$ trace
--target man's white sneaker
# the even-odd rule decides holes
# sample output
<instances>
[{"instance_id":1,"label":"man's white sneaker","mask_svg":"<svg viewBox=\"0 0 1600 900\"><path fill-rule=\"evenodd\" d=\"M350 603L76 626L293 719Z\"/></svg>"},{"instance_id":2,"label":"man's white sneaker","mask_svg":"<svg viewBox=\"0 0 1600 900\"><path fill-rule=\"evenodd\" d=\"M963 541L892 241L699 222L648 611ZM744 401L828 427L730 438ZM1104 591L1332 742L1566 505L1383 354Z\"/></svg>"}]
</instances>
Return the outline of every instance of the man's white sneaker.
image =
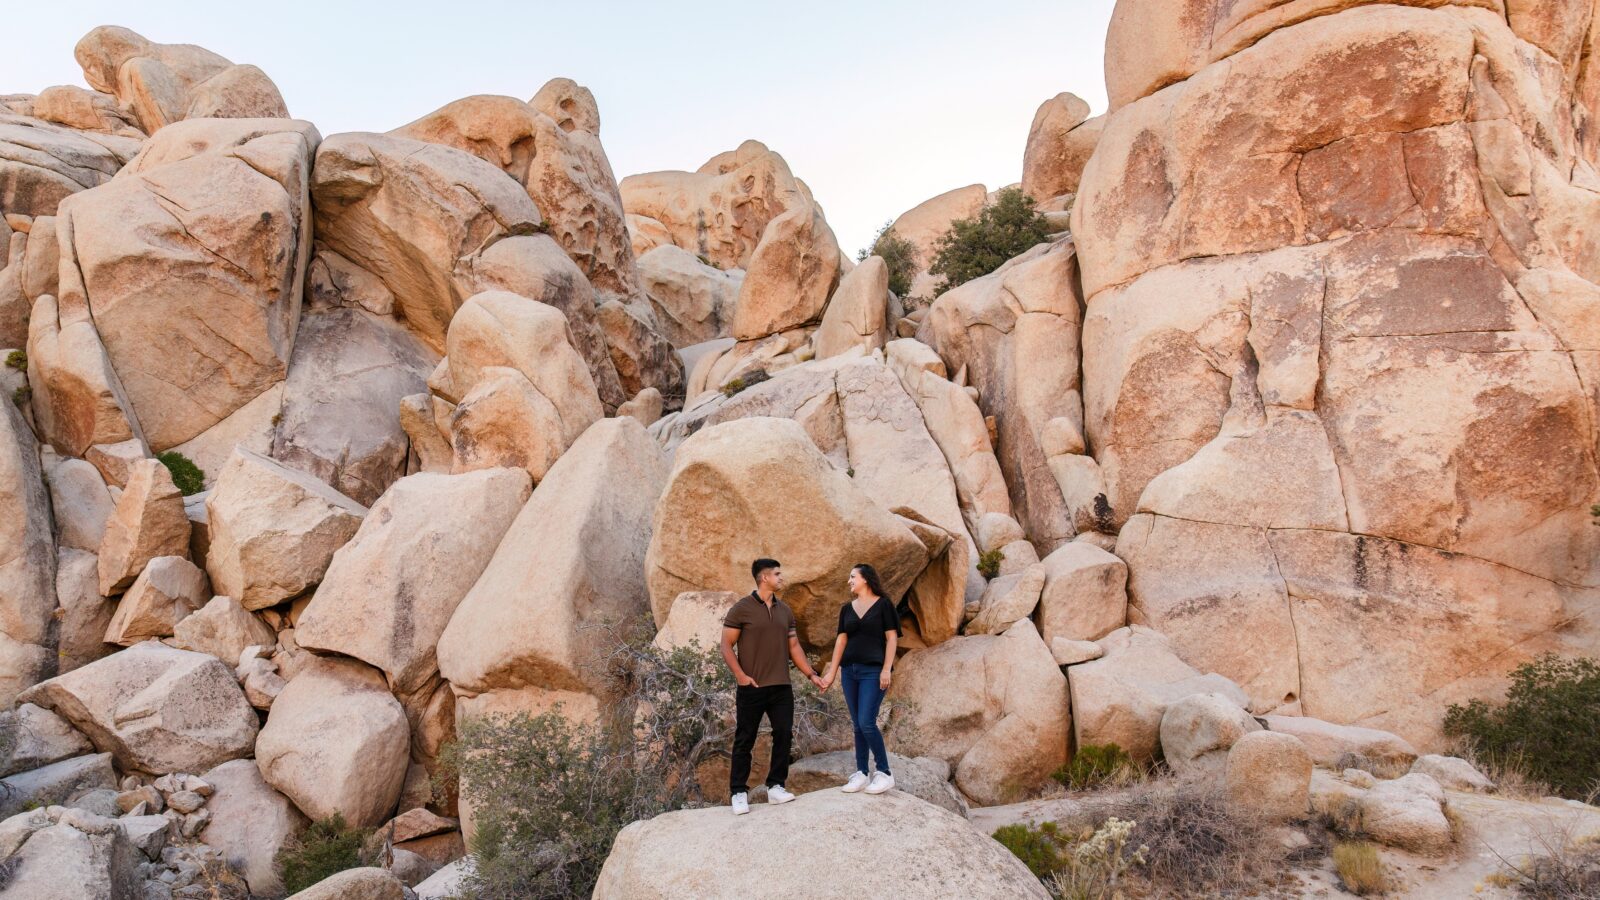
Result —
<instances>
[{"instance_id":1,"label":"man's white sneaker","mask_svg":"<svg viewBox=\"0 0 1600 900\"><path fill-rule=\"evenodd\" d=\"M862 791L868 784L868 776L864 773L859 771L851 775L848 781L841 789L844 793L854 793Z\"/></svg>"},{"instance_id":2,"label":"man's white sneaker","mask_svg":"<svg viewBox=\"0 0 1600 900\"><path fill-rule=\"evenodd\" d=\"M894 781L893 776L880 771L874 773L869 784L864 791L869 794L880 794L886 792L894 787Z\"/></svg>"},{"instance_id":3,"label":"man's white sneaker","mask_svg":"<svg viewBox=\"0 0 1600 900\"><path fill-rule=\"evenodd\" d=\"M787 790L781 785L773 785L768 788L767 796L769 804L781 804L789 802L795 799L795 795Z\"/></svg>"},{"instance_id":4,"label":"man's white sneaker","mask_svg":"<svg viewBox=\"0 0 1600 900\"><path fill-rule=\"evenodd\" d=\"M747 814L749 811L748 794L743 792L732 795L731 803L733 814L737 816Z\"/></svg>"}]
</instances>

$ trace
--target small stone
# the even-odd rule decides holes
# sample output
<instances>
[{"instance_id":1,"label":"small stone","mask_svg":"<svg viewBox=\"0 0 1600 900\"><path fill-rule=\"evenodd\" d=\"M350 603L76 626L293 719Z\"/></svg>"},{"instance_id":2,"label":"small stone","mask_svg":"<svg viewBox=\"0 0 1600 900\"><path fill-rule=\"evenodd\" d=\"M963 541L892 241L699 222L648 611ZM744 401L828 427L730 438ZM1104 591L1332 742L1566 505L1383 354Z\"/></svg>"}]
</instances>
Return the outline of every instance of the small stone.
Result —
<instances>
[{"instance_id":1,"label":"small stone","mask_svg":"<svg viewBox=\"0 0 1600 900\"><path fill-rule=\"evenodd\" d=\"M175 792L167 796L168 805L173 809L184 814L193 813L204 805L205 799L195 791L184 790Z\"/></svg>"},{"instance_id":2,"label":"small stone","mask_svg":"<svg viewBox=\"0 0 1600 900\"><path fill-rule=\"evenodd\" d=\"M210 822L212 815L209 810L202 809L189 814L185 817L181 826L181 832L185 838L194 839Z\"/></svg>"}]
</instances>

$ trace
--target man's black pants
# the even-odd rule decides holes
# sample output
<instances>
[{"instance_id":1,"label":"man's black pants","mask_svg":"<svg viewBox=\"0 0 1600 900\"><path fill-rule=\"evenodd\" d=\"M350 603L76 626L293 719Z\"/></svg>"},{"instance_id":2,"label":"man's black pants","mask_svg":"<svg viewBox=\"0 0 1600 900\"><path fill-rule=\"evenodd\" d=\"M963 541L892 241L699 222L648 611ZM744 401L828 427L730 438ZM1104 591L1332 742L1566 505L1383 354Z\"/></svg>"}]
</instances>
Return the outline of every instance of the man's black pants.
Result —
<instances>
[{"instance_id":1,"label":"man's black pants","mask_svg":"<svg viewBox=\"0 0 1600 900\"><path fill-rule=\"evenodd\" d=\"M790 684L761 687L736 687L736 723L730 777L730 794L746 793L751 766L752 751L756 741L762 716L768 717L772 732L771 762L765 783L768 787L785 784L789 768L794 708L794 693Z\"/></svg>"}]
</instances>

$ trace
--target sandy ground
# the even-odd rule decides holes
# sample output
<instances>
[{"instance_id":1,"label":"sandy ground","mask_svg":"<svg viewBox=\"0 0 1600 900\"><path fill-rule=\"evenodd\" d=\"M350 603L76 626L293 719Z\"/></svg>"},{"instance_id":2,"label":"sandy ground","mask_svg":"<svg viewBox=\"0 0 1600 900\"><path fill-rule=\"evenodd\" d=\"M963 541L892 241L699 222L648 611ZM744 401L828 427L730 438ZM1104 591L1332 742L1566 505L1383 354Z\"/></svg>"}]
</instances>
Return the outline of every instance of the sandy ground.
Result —
<instances>
[{"instance_id":1,"label":"sandy ground","mask_svg":"<svg viewBox=\"0 0 1600 900\"><path fill-rule=\"evenodd\" d=\"M1391 891L1384 896L1409 900L1452 900L1456 898L1483 898L1487 900L1510 900L1519 896L1513 887L1499 885L1493 876L1506 871L1507 863L1520 864L1527 855L1541 853L1540 837L1550 838L1565 830L1575 837L1600 836L1600 808L1552 798L1528 800L1447 790L1449 803L1465 826L1454 855L1443 857L1425 857L1386 847L1378 848L1390 875ZM1044 821L1073 822L1095 816L1094 808L1115 797L1115 793L1087 794L970 810L972 823L986 834L1011 823L1037 824ZM1299 898L1348 898L1356 896L1341 889L1330 857L1296 871L1290 880L1300 885L1277 895Z\"/></svg>"}]
</instances>

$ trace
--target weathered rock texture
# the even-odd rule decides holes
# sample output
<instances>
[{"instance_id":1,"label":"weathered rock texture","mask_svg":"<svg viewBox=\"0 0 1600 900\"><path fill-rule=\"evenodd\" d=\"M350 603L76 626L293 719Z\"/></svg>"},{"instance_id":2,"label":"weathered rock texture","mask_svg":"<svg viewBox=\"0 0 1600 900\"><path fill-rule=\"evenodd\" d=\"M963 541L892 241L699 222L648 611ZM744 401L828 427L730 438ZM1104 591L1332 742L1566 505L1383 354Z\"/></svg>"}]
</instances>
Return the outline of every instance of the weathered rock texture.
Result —
<instances>
[{"instance_id":1,"label":"weathered rock texture","mask_svg":"<svg viewBox=\"0 0 1600 900\"><path fill-rule=\"evenodd\" d=\"M1158 3L1119 3L1108 40L1107 73L1112 110L1071 212L1088 309L1082 339L1086 436L1102 471L1138 618L1168 633L1187 660L1238 680L1258 713L1280 707L1431 740L1446 704L1496 691L1508 669L1540 651L1594 652L1600 592L1600 533L1587 522L1600 487L1596 471L1596 331L1586 310L1600 297L1593 103L1593 64L1575 49L1592 10L1563 6L1565 27L1551 28L1548 16L1473 8L1311 3L1302 11L1196 2L1176 16Z\"/></svg>"}]
</instances>

